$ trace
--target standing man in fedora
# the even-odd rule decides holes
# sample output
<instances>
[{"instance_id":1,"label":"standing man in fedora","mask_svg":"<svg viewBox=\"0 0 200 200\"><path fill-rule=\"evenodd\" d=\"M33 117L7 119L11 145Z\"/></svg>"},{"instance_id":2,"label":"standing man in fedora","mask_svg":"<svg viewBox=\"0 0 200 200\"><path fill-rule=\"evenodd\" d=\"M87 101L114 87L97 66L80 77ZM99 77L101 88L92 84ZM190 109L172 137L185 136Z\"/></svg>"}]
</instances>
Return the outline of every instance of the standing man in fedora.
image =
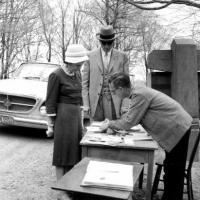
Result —
<instances>
[{"instance_id":1,"label":"standing man in fedora","mask_svg":"<svg viewBox=\"0 0 200 200\"><path fill-rule=\"evenodd\" d=\"M82 71L82 94L83 98L84 112L90 116L94 121L102 121L106 118L111 119L116 119L120 117L120 110L122 102L117 96L111 94L108 82L109 77L116 72L123 72L129 75L129 64L127 55L123 52L117 50L113 48L115 38L116 38L114 30L112 26L108 25L100 28L100 32L97 34L97 38L100 42L100 47L90 52L89 59L85 64Z\"/></svg>"}]
</instances>

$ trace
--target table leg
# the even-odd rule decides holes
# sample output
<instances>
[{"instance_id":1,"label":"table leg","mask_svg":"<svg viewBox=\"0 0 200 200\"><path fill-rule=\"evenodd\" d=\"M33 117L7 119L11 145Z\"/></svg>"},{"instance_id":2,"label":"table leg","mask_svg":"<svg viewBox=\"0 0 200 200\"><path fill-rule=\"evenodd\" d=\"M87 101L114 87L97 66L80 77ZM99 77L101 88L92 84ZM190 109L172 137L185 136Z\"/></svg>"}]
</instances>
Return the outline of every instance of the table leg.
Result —
<instances>
[{"instance_id":1,"label":"table leg","mask_svg":"<svg viewBox=\"0 0 200 200\"><path fill-rule=\"evenodd\" d=\"M147 174L147 178L146 193L146 200L151 200L151 196L152 182L153 172L154 156L154 152L149 152L148 159L148 163Z\"/></svg>"}]
</instances>

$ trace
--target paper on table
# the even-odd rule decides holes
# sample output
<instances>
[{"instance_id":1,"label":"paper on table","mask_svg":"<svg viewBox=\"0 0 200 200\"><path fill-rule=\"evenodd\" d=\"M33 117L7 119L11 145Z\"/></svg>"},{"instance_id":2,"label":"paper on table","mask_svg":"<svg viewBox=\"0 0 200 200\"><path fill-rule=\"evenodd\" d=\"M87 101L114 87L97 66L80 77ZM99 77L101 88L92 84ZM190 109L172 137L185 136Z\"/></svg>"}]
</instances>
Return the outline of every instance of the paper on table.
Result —
<instances>
[{"instance_id":1,"label":"paper on table","mask_svg":"<svg viewBox=\"0 0 200 200\"><path fill-rule=\"evenodd\" d=\"M91 132L95 132L100 133L101 132L100 127L101 127L103 122L93 121L90 126L88 126L86 127L87 131Z\"/></svg>"},{"instance_id":2,"label":"paper on table","mask_svg":"<svg viewBox=\"0 0 200 200\"><path fill-rule=\"evenodd\" d=\"M152 137L145 133L141 134L142 133L136 134L136 133L133 135L124 137L124 144L129 145L135 145L135 142L138 141L151 141L152 139Z\"/></svg>"},{"instance_id":3,"label":"paper on table","mask_svg":"<svg viewBox=\"0 0 200 200\"><path fill-rule=\"evenodd\" d=\"M95 142L95 143L111 145L116 145L123 142L122 138L116 135L109 135L101 133L96 133L92 134L88 134L85 138L85 142L86 140L89 144L90 142L93 143Z\"/></svg>"},{"instance_id":4,"label":"paper on table","mask_svg":"<svg viewBox=\"0 0 200 200\"><path fill-rule=\"evenodd\" d=\"M97 161L90 161L88 165L86 173L81 184L83 186L88 186L101 187L112 188L116 189L123 190L133 191L133 166L131 165L107 162Z\"/></svg>"},{"instance_id":5,"label":"paper on table","mask_svg":"<svg viewBox=\"0 0 200 200\"><path fill-rule=\"evenodd\" d=\"M103 121L99 122L100 121L93 121L90 126L95 126L100 127L102 125Z\"/></svg>"},{"instance_id":6,"label":"paper on table","mask_svg":"<svg viewBox=\"0 0 200 200\"><path fill-rule=\"evenodd\" d=\"M86 131L93 132L101 132L100 128L96 126L89 126L85 128L88 130Z\"/></svg>"}]
</instances>

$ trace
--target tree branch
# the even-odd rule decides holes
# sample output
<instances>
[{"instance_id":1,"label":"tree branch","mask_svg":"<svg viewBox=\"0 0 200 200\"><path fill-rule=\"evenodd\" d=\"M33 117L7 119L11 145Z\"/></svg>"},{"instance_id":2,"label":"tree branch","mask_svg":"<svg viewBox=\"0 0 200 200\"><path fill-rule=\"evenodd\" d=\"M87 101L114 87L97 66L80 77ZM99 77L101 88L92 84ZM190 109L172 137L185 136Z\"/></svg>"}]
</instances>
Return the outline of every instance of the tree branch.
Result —
<instances>
[{"instance_id":1,"label":"tree branch","mask_svg":"<svg viewBox=\"0 0 200 200\"><path fill-rule=\"evenodd\" d=\"M173 4L184 5L193 7L200 8L200 3L195 2L191 0L139 0L141 1L135 0L123 0L123 1L136 7L137 8L144 10L159 10L167 7Z\"/></svg>"}]
</instances>

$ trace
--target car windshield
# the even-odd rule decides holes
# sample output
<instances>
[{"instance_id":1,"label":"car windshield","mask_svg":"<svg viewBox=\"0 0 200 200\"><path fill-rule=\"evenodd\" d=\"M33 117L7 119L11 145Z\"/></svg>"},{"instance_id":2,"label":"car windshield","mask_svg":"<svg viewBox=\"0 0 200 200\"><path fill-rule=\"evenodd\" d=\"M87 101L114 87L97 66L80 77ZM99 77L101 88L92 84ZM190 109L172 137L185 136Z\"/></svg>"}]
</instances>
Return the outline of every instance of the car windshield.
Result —
<instances>
[{"instance_id":1,"label":"car windshield","mask_svg":"<svg viewBox=\"0 0 200 200\"><path fill-rule=\"evenodd\" d=\"M48 78L51 72L52 72L60 66L55 64L41 63L26 63L21 65L20 66L16 71L13 77L16 79L24 79L35 80L44 81L48 81Z\"/></svg>"}]
</instances>

